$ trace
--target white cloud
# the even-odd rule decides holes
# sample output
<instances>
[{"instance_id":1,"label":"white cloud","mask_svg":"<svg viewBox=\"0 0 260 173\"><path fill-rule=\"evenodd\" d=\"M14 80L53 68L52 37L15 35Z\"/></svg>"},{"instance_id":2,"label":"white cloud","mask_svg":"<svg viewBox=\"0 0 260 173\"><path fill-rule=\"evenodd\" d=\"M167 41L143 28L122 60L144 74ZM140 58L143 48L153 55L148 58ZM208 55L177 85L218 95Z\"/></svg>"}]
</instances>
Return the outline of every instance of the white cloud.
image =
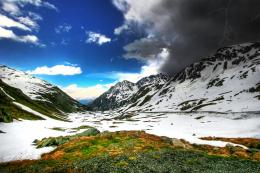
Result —
<instances>
[{"instance_id":1,"label":"white cloud","mask_svg":"<svg viewBox=\"0 0 260 173\"><path fill-rule=\"evenodd\" d=\"M27 71L27 73L32 74L36 74L53 75L74 75L81 74L82 72L81 68L79 67L68 65L57 65L50 67L46 66L38 67L35 69L31 71Z\"/></svg>"},{"instance_id":2,"label":"white cloud","mask_svg":"<svg viewBox=\"0 0 260 173\"><path fill-rule=\"evenodd\" d=\"M132 58L142 61L146 63L146 65L142 67L140 74L150 74L162 71L165 71L161 69L165 66L166 61L169 61L170 51L171 53L170 46L179 35L167 35L166 33L164 37L158 35L158 31L163 31L168 33L167 28L168 24L173 22L167 10L164 14L163 12L157 10L163 2L163 0L147 0L143 1L137 0L112 0L113 4L123 13L125 19L122 25L114 29L114 34L117 35L124 33L123 31L130 30L133 32L141 32L146 34L146 36L135 40L124 47L126 53L124 56L125 59ZM162 58L163 54L167 54L167 58ZM171 11L172 14L176 13L176 11ZM169 32L174 33L174 30Z\"/></svg>"},{"instance_id":3,"label":"white cloud","mask_svg":"<svg viewBox=\"0 0 260 173\"><path fill-rule=\"evenodd\" d=\"M39 27L36 21L32 20L30 17L26 16L27 17L18 17L19 22L30 27L34 29L37 29Z\"/></svg>"},{"instance_id":4,"label":"white cloud","mask_svg":"<svg viewBox=\"0 0 260 173\"><path fill-rule=\"evenodd\" d=\"M158 56L158 59L150 61L146 64L147 65L142 66L141 71L138 73L134 73L114 72L106 74L95 74L95 76L104 77L108 77L116 80L112 83L108 84L100 84L92 86L86 87L80 87L76 85L78 84L72 84L66 87L63 87L62 90L75 99L80 100L90 99L94 99L101 95L118 82L120 81L127 80L135 83L136 82L142 78L147 76L159 74L159 66L161 66L164 61L161 60L166 59L167 59L169 54L168 50L165 47ZM102 80L99 81L102 82Z\"/></svg>"},{"instance_id":5,"label":"white cloud","mask_svg":"<svg viewBox=\"0 0 260 173\"><path fill-rule=\"evenodd\" d=\"M2 27L12 28L13 27L21 29L27 31L31 31L31 29L26 26L25 25L18 22L8 17L1 14L0 15L0 22L1 20L0 25Z\"/></svg>"},{"instance_id":6,"label":"white cloud","mask_svg":"<svg viewBox=\"0 0 260 173\"><path fill-rule=\"evenodd\" d=\"M38 38L34 35L25 35L19 36L17 35L11 30L6 29L2 27L0 27L0 39L10 39L18 42L31 43L32 43L39 46L43 46L43 44L38 43Z\"/></svg>"},{"instance_id":7,"label":"white cloud","mask_svg":"<svg viewBox=\"0 0 260 173\"><path fill-rule=\"evenodd\" d=\"M7 2L4 1L2 4L2 9L6 12L8 12L12 14L13 15L15 15L20 14L20 10L18 6L14 3L13 2L9 2L5 1Z\"/></svg>"},{"instance_id":8,"label":"white cloud","mask_svg":"<svg viewBox=\"0 0 260 173\"><path fill-rule=\"evenodd\" d=\"M169 52L167 48L163 48L159 54L158 53L157 58L153 59L148 61L141 67L140 72L132 73L125 72L115 71L104 73L99 73L89 74L88 76L99 78L105 78L114 80L114 83L121 82L119 81L127 80L135 83L136 82L142 78L152 75L155 75L160 73L160 68L165 62L169 57Z\"/></svg>"},{"instance_id":9,"label":"white cloud","mask_svg":"<svg viewBox=\"0 0 260 173\"><path fill-rule=\"evenodd\" d=\"M129 28L130 27L126 24L124 24L114 29L114 34L116 35L120 35L124 30L128 30Z\"/></svg>"},{"instance_id":10,"label":"white cloud","mask_svg":"<svg viewBox=\"0 0 260 173\"><path fill-rule=\"evenodd\" d=\"M100 84L92 86L86 87L80 87L76 85L78 84L72 84L66 87L65 87L61 89L73 98L77 100L95 99L96 98L102 94L106 91L112 86L115 84L113 82L112 84L108 84L100 85Z\"/></svg>"},{"instance_id":11,"label":"white cloud","mask_svg":"<svg viewBox=\"0 0 260 173\"><path fill-rule=\"evenodd\" d=\"M54 5L42 0L0 0L0 12L1 10L0 19L0 39L10 39L19 42L28 43L32 43L40 47L45 47L45 45L39 42L39 38L35 35L29 34L28 33L23 35L18 34L14 28L25 31L30 32L34 30L38 31L39 27L37 21L42 20L42 18L39 14L26 10L25 7L27 5L36 6L37 8L41 7L45 7L51 9L58 10Z\"/></svg>"},{"instance_id":12,"label":"white cloud","mask_svg":"<svg viewBox=\"0 0 260 173\"><path fill-rule=\"evenodd\" d=\"M38 38L36 36L32 35L27 35L23 36L19 36L22 38L22 42L26 42L37 43L38 42Z\"/></svg>"},{"instance_id":13,"label":"white cloud","mask_svg":"<svg viewBox=\"0 0 260 173\"><path fill-rule=\"evenodd\" d=\"M42 2L42 6L53 10L58 11L58 8L54 5L48 2Z\"/></svg>"},{"instance_id":14,"label":"white cloud","mask_svg":"<svg viewBox=\"0 0 260 173\"><path fill-rule=\"evenodd\" d=\"M126 0L113 0L113 3L119 10L123 11L127 11L128 7L128 3L130 3Z\"/></svg>"},{"instance_id":15,"label":"white cloud","mask_svg":"<svg viewBox=\"0 0 260 173\"><path fill-rule=\"evenodd\" d=\"M117 28L121 29L121 30L120 34L122 31L122 30L129 29L123 26L133 23L143 23L144 20L145 22L148 18L154 20L158 19L158 16L155 15L151 12L153 12L153 8L161 2L163 1L161 0L147 0L143 1L139 0L113 0L113 4L120 10L123 12L125 20L124 24Z\"/></svg>"},{"instance_id":16,"label":"white cloud","mask_svg":"<svg viewBox=\"0 0 260 173\"><path fill-rule=\"evenodd\" d=\"M57 11L58 11L58 8L54 5L48 2L41 0L1 0L0 3L1 5L2 3L2 9L6 12L8 12L12 14L13 15L19 15L23 13L23 10L20 9L27 5L32 5L38 7L43 7Z\"/></svg>"},{"instance_id":17,"label":"white cloud","mask_svg":"<svg viewBox=\"0 0 260 173\"><path fill-rule=\"evenodd\" d=\"M0 28L0 38L9 38L13 39L17 36L13 33L13 31L5 29L1 27Z\"/></svg>"},{"instance_id":18,"label":"white cloud","mask_svg":"<svg viewBox=\"0 0 260 173\"><path fill-rule=\"evenodd\" d=\"M86 32L88 37L86 41L88 43L95 43L99 45L101 45L105 43L111 42L111 38L108 37L102 34L93 32L91 31L87 32Z\"/></svg>"},{"instance_id":19,"label":"white cloud","mask_svg":"<svg viewBox=\"0 0 260 173\"><path fill-rule=\"evenodd\" d=\"M32 19L36 21L43 20L42 16L36 13L29 11L28 14Z\"/></svg>"},{"instance_id":20,"label":"white cloud","mask_svg":"<svg viewBox=\"0 0 260 173\"><path fill-rule=\"evenodd\" d=\"M74 64L67 61L63 62L67 65L76 67L77 65L78 67L78 64Z\"/></svg>"},{"instance_id":21,"label":"white cloud","mask_svg":"<svg viewBox=\"0 0 260 173\"><path fill-rule=\"evenodd\" d=\"M70 32L70 31L72 28L72 26L65 23L63 24L58 26L54 29L57 34L59 34L63 32Z\"/></svg>"},{"instance_id":22,"label":"white cloud","mask_svg":"<svg viewBox=\"0 0 260 173\"><path fill-rule=\"evenodd\" d=\"M58 8L54 5L48 2L41 0L1 0L5 2L10 2L15 3L21 6L27 5L28 4L33 5L39 7L44 7L54 10L58 11Z\"/></svg>"},{"instance_id":23,"label":"white cloud","mask_svg":"<svg viewBox=\"0 0 260 173\"><path fill-rule=\"evenodd\" d=\"M120 81L127 80L135 83L136 82L142 78L152 75L156 75L156 74L160 73L160 68L165 62L169 56L169 53L167 49L165 48L164 47L161 51L161 52L156 59L153 59L146 62L146 64L142 66L140 72L138 73L133 73L115 72L113 75L115 79L116 77L117 81Z\"/></svg>"}]
</instances>

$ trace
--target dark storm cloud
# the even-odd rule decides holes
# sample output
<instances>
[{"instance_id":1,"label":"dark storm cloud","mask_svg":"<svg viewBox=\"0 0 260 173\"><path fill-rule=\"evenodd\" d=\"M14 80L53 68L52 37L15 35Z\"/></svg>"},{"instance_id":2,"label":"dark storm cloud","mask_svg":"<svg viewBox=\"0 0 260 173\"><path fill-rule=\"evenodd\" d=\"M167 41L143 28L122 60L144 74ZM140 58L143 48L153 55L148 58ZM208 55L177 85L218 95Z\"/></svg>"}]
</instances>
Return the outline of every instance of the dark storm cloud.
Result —
<instances>
[{"instance_id":1,"label":"dark storm cloud","mask_svg":"<svg viewBox=\"0 0 260 173\"><path fill-rule=\"evenodd\" d=\"M149 37L137 40L125 47L127 58L132 57L144 59L147 58L156 58L156 54L160 52L162 48L169 48L170 56L161 68L161 71L172 74L189 64L201 58L211 54L220 47L228 45L251 41L259 41L260 37L260 0L177 0L163 0L149 11L148 15L155 16L158 17L145 18L142 24Z\"/></svg>"},{"instance_id":2,"label":"dark storm cloud","mask_svg":"<svg viewBox=\"0 0 260 173\"><path fill-rule=\"evenodd\" d=\"M133 42L124 47L124 48L127 52L128 53L123 56L126 58L134 58L132 57L142 60L148 58L152 59L157 58L157 55L161 52L161 48L165 48L166 46L164 41L156 38L142 38L138 40L136 40Z\"/></svg>"}]
</instances>

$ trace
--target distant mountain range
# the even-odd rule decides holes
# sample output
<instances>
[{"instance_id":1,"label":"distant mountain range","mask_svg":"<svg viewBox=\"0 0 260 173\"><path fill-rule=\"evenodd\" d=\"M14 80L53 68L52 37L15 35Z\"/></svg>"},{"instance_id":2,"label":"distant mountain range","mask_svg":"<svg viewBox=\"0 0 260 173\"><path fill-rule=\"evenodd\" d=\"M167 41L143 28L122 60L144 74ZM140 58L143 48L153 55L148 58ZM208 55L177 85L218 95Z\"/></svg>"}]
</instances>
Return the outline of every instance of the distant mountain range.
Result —
<instances>
[{"instance_id":1,"label":"distant mountain range","mask_svg":"<svg viewBox=\"0 0 260 173\"><path fill-rule=\"evenodd\" d=\"M127 111L141 111L154 112L167 111L171 112L176 111L206 111L229 112L237 112L260 111L260 43L247 43L229 46L218 49L214 54L188 66L171 78L162 74L146 77L135 83L124 81L118 83L106 92L92 102L89 106L94 110L115 110L124 112Z\"/></svg>"},{"instance_id":2,"label":"distant mountain range","mask_svg":"<svg viewBox=\"0 0 260 173\"><path fill-rule=\"evenodd\" d=\"M20 119L18 118L29 119L41 119L44 117L40 114L56 119L66 119L66 114L72 112L86 110L86 107L80 103L69 96L57 87L45 81L40 79L21 71L10 68L6 66L0 66L0 122L10 122L14 119Z\"/></svg>"}]
</instances>

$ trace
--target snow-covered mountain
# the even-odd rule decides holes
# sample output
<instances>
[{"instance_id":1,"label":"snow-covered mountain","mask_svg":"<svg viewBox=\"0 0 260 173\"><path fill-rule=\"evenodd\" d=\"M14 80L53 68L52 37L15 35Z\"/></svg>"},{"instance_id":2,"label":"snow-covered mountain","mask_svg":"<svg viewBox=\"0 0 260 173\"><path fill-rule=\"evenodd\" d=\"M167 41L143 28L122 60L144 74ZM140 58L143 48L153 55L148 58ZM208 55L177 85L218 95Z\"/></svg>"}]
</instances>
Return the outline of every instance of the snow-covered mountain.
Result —
<instances>
[{"instance_id":1,"label":"snow-covered mountain","mask_svg":"<svg viewBox=\"0 0 260 173\"><path fill-rule=\"evenodd\" d=\"M45 81L35 77L22 71L16 70L2 65L0 68L0 90L1 102L0 106L1 110L0 113L1 113L0 117L6 117L17 118L16 116L17 114L22 115L24 111L31 113L33 111L29 111L29 109L43 114L50 117L55 118L62 118L68 113L83 110L86 108L81 104L73 99L57 87Z\"/></svg>"},{"instance_id":2,"label":"snow-covered mountain","mask_svg":"<svg viewBox=\"0 0 260 173\"><path fill-rule=\"evenodd\" d=\"M113 87L107 92L95 100L91 106L95 109L101 110L116 109L120 111L149 111L153 112L168 111L207 111L230 112L260 111L260 43L243 43L245 44L234 45L218 49L216 53L188 66L168 80L162 75L146 77L135 84L124 81L125 86L128 90L123 90L117 85ZM120 95L125 95L125 97L120 97Z\"/></svg>"},{"instance_id":3,"label":"snow-covered mountain","mask_svg":"<svg viewBox=\"0 0 260 173\"><path fill-rule=\"evenodd\" d=\"M127 105L134 103L135 103L135 101L141 97L145 96L148 92L153 91L162 86L168 79L167 75L159 74L143 78L136 83L133 83L125 80L121 82L119 82L114 86L112 87L106 92L92 102L90 106L93 110L105 110L114 109Z\"/></svg>"}]
</instances>

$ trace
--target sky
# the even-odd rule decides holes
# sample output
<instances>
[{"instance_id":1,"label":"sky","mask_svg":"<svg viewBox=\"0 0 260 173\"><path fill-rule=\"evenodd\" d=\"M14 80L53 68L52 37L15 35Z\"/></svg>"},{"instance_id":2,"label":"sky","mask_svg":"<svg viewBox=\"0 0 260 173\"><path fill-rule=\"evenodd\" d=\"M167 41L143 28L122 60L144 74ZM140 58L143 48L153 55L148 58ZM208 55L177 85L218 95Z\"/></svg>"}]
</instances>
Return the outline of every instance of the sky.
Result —
<instances>
[{"instance_id":1,"label":"sky","mask_svg":"<svg viewBox=\"0 0 260 173\"><path fill-rule=\"evenodd\" d=\"M119 81L126 80L135 82L143 77L164 72L172 76L187 65L213 53L219 47L251 41L258 41L260 36L260 0L217 0L93 0L0 0L0 63L15 68L22 70L48 81L58 86L75 99L80 100L94 99Z\"/></svg>"}]
</instances>

